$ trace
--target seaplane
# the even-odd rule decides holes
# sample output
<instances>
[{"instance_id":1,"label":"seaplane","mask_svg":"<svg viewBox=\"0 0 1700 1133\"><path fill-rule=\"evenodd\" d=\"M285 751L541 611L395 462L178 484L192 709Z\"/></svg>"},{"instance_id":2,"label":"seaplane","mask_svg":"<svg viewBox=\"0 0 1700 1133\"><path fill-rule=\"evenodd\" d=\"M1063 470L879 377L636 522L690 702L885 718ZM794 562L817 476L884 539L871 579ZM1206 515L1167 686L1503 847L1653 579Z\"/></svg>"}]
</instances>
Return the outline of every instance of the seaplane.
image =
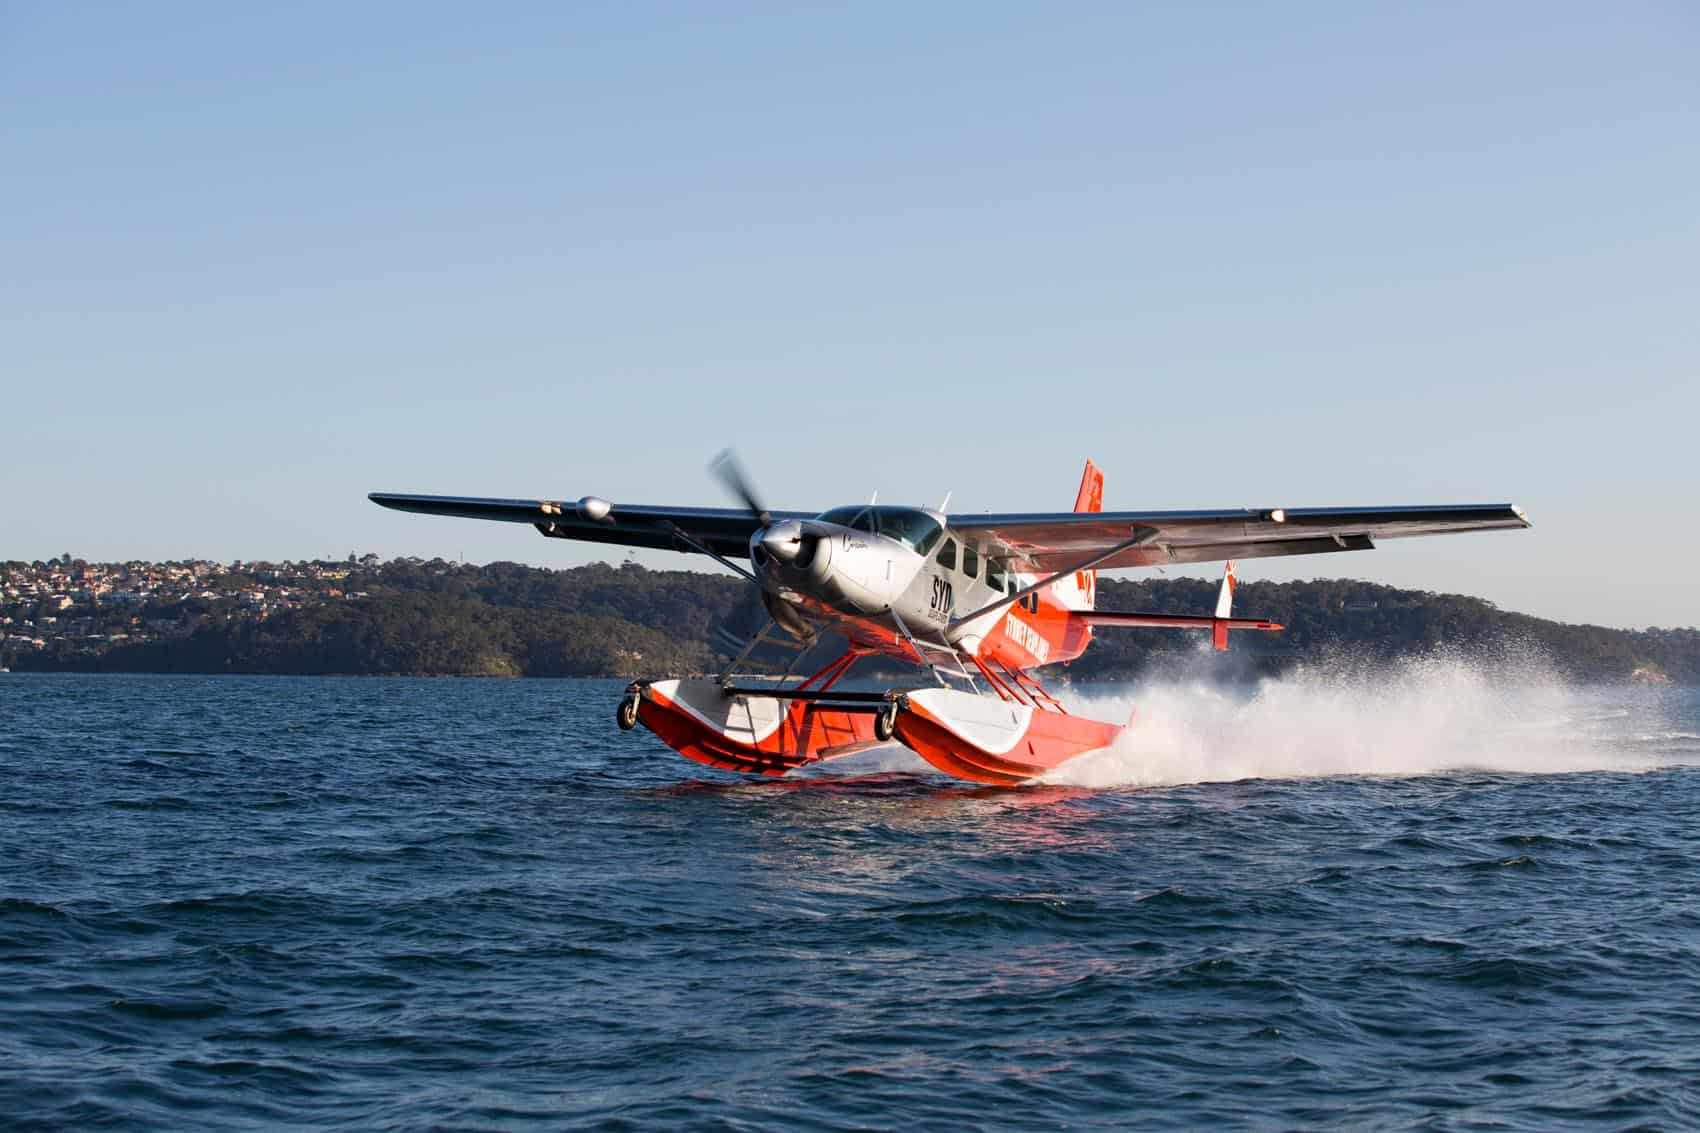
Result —
<instances>
[{"instance_id":1,"label":"seaplane","mask_svg":"<svg viewBox=\"0 0 1700 1133\"><path fill-rule=\"evenodd\" d=\"M1017 785L1044 775L1072 759L1114 743L1134 722L1103 722L1073 713L1041 683L1036 671L1078 659L1099 629L1155 628L1208 630L1214 649L1226 650L1235 631L1280 631L1276 622L1233 616L1236 560L1370 550L1382 539L1530 527L1515 504L1164 511L1103 511L1103 473L1088 460L1070 512L964 514L923 507L855 503L816 513L769 511L736 458L726 451L711 466L742 508L675 507L618 503L592 495L573 500L477 498L372 492L370 501L399 511L530 524L545 537L701 554L754 583L768 618L717 678L640 679L627 686L616 707L616 723L628 732L640 723L674 751L702 765L778 777L813 764L897 741L948 775L984 784ZM1225 562L1217 606L1210 616L1098 610L1095 603L1098 571ZM845 642L827 664L811 674L764 677L736 671L770 635L804 655L820 640ZM859 659L876 657L913 667L914 680L882 691L844 687L840 682Z\"/></svg>"}]
</instances>

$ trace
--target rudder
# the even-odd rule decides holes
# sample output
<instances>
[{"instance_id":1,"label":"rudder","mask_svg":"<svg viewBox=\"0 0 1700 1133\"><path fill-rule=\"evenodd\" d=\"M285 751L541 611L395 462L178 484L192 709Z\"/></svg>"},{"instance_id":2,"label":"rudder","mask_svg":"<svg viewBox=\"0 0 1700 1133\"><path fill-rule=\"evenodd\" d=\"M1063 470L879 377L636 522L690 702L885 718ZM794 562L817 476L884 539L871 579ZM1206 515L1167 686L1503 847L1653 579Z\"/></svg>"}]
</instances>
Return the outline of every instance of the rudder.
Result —
<instances>
[{"instance_id":1,"label":"rudder","mask_svg":"<svg viewBox=\"0 0 1700 1133\"><path fill-rule=\"evenodd\" d=\"M1077 513L1096 513L1102 511L1103 473L1089 458L1086 462L1073 510ZM1077 571L1075 580L1084 600L1084 609L1093 609L1095 604L1096 570Z\"/></svg>"},{"instance_id":2,"label":"rudder","mask_svg":"<svg viewBox=\"0 0 1700 1133\"><path fill-rule=\"evenodd\" d=\"M1089 458L1086 463L1073 511L1079 513L1095 513L1102 511L1103 474Z\"/></svg>"}]
</instances>

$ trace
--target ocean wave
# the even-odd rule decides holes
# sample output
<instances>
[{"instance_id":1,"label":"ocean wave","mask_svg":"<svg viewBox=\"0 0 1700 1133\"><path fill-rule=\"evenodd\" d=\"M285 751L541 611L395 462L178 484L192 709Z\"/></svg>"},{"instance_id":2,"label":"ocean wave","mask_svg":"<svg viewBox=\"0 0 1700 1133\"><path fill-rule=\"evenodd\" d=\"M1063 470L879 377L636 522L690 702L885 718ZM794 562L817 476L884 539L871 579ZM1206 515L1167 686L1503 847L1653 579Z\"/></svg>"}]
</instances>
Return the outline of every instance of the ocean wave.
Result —
<instances>
[{"instance_id":1,"label":"ocean wave","mask_svg":"<svg viewBox=\"0 0 1700 1133\"><path fill-rule=\"evenodd\" d=\"M0 753L8 803L0 835L0 1124L9 1129L785 1127L1314 1127L1692 1125L1700 978L1691 890L1695 767L1668 754L1700 731L1700 696L1557 689L1534 674L1439 666L1392 676L1312 671L1243 691L1173 680L1134 691L1139 747L1109 754L1096 785L971 788L880 756L809 780L744 781L681 762L646 734L613 732L614 683L54 679L0 703L0 735L37 737ZM168 709L191 698L200 710L194 729ZM139 753L193 748L211 753L186 760ZM77 735L54 731L74 702Z\"/></svg>"}]
</instances>

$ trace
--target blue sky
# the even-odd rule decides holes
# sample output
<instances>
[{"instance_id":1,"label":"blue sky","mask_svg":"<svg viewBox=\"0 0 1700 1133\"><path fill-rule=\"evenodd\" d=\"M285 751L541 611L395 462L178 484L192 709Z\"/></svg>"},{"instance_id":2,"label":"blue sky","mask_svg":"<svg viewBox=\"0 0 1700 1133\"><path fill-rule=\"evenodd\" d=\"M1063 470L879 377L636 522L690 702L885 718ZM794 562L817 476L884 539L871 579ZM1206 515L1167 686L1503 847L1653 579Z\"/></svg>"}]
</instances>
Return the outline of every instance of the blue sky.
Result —
<instances>
[{"instance_id":1,"label":"blue sky","mask_svg":"<svg viewBox=\"0 0 1700 1133\"><path fill-rule=\"evenodd\" d=\"M1517 501L1535 518L1535 531L1388 543L1371 554L1245 565L1245 579L1339 574L1483 597L1542 616L1619 625L1700 624L1695 494L1700 373L1700 18L1688 3L1626 4L1022 6L442 5L8 5L0 10L0 394L7 422L0 482L0 558L293 558L358 551L571 565L597 555L514 527L390 514L364 501L368 489L709 504L729 502L703 469L717 449L735 444L775 507L819 508L868 496L991 511L1066 507L1086 455L1105 467L1109 508Z\"/></svg>"}]
</instances>

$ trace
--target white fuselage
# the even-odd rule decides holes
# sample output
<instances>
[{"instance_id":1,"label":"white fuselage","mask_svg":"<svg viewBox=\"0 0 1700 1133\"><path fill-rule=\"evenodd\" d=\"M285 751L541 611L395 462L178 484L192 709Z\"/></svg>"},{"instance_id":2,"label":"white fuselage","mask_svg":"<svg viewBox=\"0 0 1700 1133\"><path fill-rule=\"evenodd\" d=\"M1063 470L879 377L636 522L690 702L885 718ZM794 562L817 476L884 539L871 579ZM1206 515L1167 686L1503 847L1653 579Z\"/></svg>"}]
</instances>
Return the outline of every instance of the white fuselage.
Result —
<instances>
[{"instance_id":1,"label":"white fuselage","mask_svg":"<svg viewBox=\"0 0 1700 1133\"><path fill-rule=\"evenodd\" d=\"M784 520L759 530L750 540L750 557L764 590L814 622L870 621L936 645L960 645L974 653L981 638L999 624L1007 608L1001 608L953 625L953 620L993 603L1032 580L1033 575L1010 573L984 559L984 549L967 545L945 525L943 515L922 509L868 507L860 509L838 509L819 519ZM840 516L853 520L854 526L826 518ZM873 530L883 524L897 535Z\"/></svg>"}]
</instances>

